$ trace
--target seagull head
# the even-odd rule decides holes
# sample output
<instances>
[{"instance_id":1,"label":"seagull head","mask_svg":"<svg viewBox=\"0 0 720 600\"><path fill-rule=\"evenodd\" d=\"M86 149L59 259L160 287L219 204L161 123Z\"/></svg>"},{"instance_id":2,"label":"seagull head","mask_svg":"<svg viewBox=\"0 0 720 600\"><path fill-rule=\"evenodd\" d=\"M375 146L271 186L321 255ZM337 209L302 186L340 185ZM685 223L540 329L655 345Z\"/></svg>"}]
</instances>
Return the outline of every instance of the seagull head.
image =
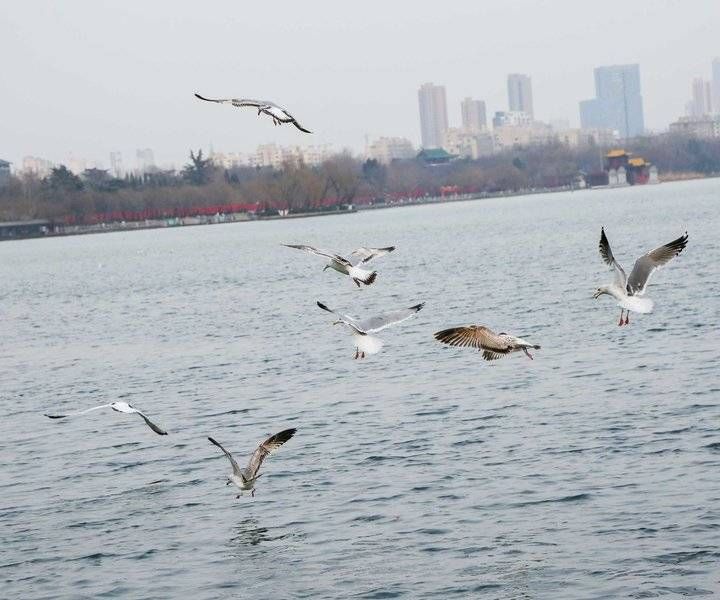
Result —
<instances>
[{"instance_id":1,"label":"seagull head","mask_svg":"<svg viewBox=\"0 0 720 600\"><path fill-rule=\"evenodd\" d=\"M341 320L337 320L332 323L334 325L342 324L342 321Z\"/></svg>"},{"instance_id":2,"label":"seagull head","mask_svg":"<svg viewBox=\"0 0 720 600\"><path fill-rule=\"evenodd\" d=\"M609 291L608 291L606 286L601 286L596 289L596 290L593 296L594 299L598 299L601 295L605 294L609 294Z\"/></svg>"},{"instance_id":3,"label":"seagull head","mask_svg":"<svg viewBox=\"0 0 720 600\"><path fill-rule=\"evenodd\" d=\"M327 269L330 268L330 265L326 265L325 267L324 265L323 272Z\"/></svg>"}]
</instances>

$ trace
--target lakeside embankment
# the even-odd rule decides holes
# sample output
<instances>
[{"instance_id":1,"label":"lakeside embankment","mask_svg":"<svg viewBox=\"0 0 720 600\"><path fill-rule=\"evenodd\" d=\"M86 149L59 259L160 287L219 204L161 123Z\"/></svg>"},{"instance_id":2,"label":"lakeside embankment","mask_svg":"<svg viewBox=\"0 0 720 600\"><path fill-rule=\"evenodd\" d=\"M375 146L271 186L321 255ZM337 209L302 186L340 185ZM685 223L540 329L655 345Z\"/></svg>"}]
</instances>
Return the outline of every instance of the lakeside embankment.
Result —
<instances>
[{"instance_id":1,"label":"lakeside embankment","mask_svg":"<svg viewBox=\"0 0 720 600\"><path fill-rule=\"evenodd\" d=\"M607 190L609 186L599 186L583 188L564 186L560 187L511 191L460 194L401 199L390 202L352 205L347 208L272 215L259 215L247 212L223 214L190 216L181 218L149 219L138 221L122 221L92 224L69 224L55 223L49 220L20 221L5 223L0 222L0 241L116 232L191 226L304 218L351 214L364 210L372 210L475 200L589 190ZM698 173L667 173L661 179L661 183L668 183L712 178Z\"/></svg>"}]
</instances>

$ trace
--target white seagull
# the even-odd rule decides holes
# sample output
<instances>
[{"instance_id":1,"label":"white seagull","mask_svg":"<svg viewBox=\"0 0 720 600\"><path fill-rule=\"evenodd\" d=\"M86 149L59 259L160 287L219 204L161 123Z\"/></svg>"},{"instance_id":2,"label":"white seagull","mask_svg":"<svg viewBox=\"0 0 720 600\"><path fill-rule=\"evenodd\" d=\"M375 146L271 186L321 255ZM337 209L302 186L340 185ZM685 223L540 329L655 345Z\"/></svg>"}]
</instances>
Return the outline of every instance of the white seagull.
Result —
<instances>
[{"instance_id":1,"label":"white seagull","mask_svg":"<svg viewBox=\"0 0 720 600\"><path fill-rule=\"evenodd\" d=\"M667 263L674 257L680 254L687 244L688 238L687 232L682 236L645 254L636 260L629 278L620 264L615 260L603 228L601 228L601 236L599 244L599 250L604 262L611 267L615 274L613 283L598 287L593 297L596 299L605 294L613 296L621 310L619 326L629 325L629 312L648 313L652 312L654 304L651 299L643 297L650 279L656 270ZM627 311L624 322L623 312Z\"/></svg>"},{"instance_id":2,"label":"white seagull","mask_svg":"<svg viewBox=\"0 0 720 600\"><path fill-rule=\"evenodd\" d=\"M233 472L228 478L227 485L233 484L239 488L241 492L235 497L239 499L243 491L251 491L251 496L255 496L255 482L260 476L258 472L265 458L274 450L279 447L292 438L296 431L296 428L290 428L273 435L260 444L251 456L247 467L241 468L232 455L218 442L211 437L207 437L209 441L216 446L221 449L230 462L232 467Z\"/></svg>"},{"instance_id":3,"label":"white seagull","mask_svg":"<svg viewBox=\"0 0 720 600\"><path fill-rule=\"evenodd\" d=\"M329 268L341 273L349 276L359 288L361 283L365 285L371 285L375 280L377 276L377 271L369 271L358 266L367 264L375 258L382 256L394 250L394 246L382 248L368 248L362 247L355 250L350 254L350 258L346 258L337 253L320 249L306 245L301 245L281 244L284 246L305 251L329 259L328 264L324 267L323 271Z\"/></svg>"},{"instance_id":4,"label":"white seagull","mask_svg":"<svg viewBox=\"0 0 720 600\"><path fill-rule=\"evenodd\" d=\"M317 305L322 309L332 313L338 318L332 325L343 324L347 326L352 333L355 344L355 359L362 358L379 352L383 345L381 340L371 335L393 325L407 320L424 307L424 302L411 307L372 317L361 321L349 316L335 311L318 301Z\"/></svg>"},{"instance_id":5,"label":"white seagull","mask_svg":"<svg viewBox=\"0 0 720 600\"><path fill-rule=\"evenodd\" d=\"M541 345L532 344L521 338L502 332L497 334L485 326L479 325L471 325L446 329L435 333L434 337L439 341L452 346L473 347L483 352L482 356L486 361L496 360L514 352L521 351L530 359L534 359L529 349L539 350Z\"/></svg>"},{"instance_id":6,"label":"white seagull","mask_svg":"<svg viewBox=\"0 0 720 600\"><path fill-rule=\"evenodd\" d=\"M129 414L138 414L153 431L160 435L167 435L167 432L154 423L142 412L126 402L117 401L109 404L106 404L94 407L78 412L65 415L54 415L46 414L45 416L52 419L59 419L78 415L82 415L90 412L104 408L110 408L114 411Z\"/></svg>"},{"instance_id":7,"label":"white seagull","mask_svg":"<svg viewBox=\"0 0 720 600\"><path fill-rule=\"evenodd\" d=\"M286 110L273 102L265 100L245 99L217 99L207 98L195 93L194 95L199 99L205 101L224 104L230 104L236 107L248 107L257 108L259 114L266 114L272 118L274 125L280 125L288 123L292 123L296 128L305 133L313 133L301 126L297 120Z\"/></svg>"}]
</instances>

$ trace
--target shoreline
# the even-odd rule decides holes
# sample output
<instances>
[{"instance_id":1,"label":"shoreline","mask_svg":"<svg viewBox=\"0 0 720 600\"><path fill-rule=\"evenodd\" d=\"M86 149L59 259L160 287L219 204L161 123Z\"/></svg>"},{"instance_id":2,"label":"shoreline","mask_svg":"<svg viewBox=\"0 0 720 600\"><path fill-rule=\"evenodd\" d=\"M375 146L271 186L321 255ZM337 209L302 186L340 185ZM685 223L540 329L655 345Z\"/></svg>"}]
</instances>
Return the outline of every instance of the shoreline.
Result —
<instances>
[{"instance_id":1,"label":"shoreline","mask_svg":"<svg viewBox=\"0 0 720 600\"><path fill-rule=\"evenodd\" d=\"M244 223L345 215L355 214L362 211L459 202L508 197L528 196L555 193L615 189L608 186L578 187L565 187L521 190L513 192L509 191L487 193L460 194L449 196L438 196L409 199L397 202L362 205L350 205L349 209L305 212L284 215L258 216L247 213L238 213L220 216L204 217L197 216L162 220L162 219L141 221L119 222L109 224L60 226L63 230L36 234L0 237L0 242L33 239L48 239L67 236L177 228L207 225L218 225L234 223ZM705 179L712 179L718 177L691 173L669 173L657 183L659 184ZM629 185L621 187L634 187Z\"/></svg>"}]
</instances>

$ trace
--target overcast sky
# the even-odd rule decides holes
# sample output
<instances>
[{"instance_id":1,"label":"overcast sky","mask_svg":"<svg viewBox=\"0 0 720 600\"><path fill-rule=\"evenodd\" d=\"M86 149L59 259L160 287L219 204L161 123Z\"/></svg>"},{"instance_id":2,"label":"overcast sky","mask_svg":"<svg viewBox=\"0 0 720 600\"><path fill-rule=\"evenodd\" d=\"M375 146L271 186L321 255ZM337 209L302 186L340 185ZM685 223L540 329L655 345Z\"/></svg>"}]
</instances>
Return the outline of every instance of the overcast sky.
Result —
<instances>
[{"instance_id":1,"label":"overcast sky","mask_svg":"<svg viewBox=\"0 0 720 600\"><path fill-rule=\"evenodd\" d=\"M506 75L515 71L532 76L536 119L568 118L572 126L579 124L578 101L594 96L592 67L620 63L640 63L646 127L660 130L684 112L693 76L710 77L710 61L720 54L720 0L582 0L358 1L157 1L149 2L25 0L5 3L0 11L0 157L18 164L26 154L61 162L72 156L109 164L108 153L120 149L127 169L135 165L135 148L152 147L158 164L183 164L190 148L213 146L216 151L251 151L260 143L328 143L362 152L366 136L404 136L419 144L418 86L428 81L446 85L450 125L460 125L460 100L467 95L486 100L489 113L507 108ZM196 90L205 95L266 98L282 104L315 134L310 137L289 126L275 128L268 119L258 119L252 111L202 103L192 96Z\"/></svg>"}]
</instances>

